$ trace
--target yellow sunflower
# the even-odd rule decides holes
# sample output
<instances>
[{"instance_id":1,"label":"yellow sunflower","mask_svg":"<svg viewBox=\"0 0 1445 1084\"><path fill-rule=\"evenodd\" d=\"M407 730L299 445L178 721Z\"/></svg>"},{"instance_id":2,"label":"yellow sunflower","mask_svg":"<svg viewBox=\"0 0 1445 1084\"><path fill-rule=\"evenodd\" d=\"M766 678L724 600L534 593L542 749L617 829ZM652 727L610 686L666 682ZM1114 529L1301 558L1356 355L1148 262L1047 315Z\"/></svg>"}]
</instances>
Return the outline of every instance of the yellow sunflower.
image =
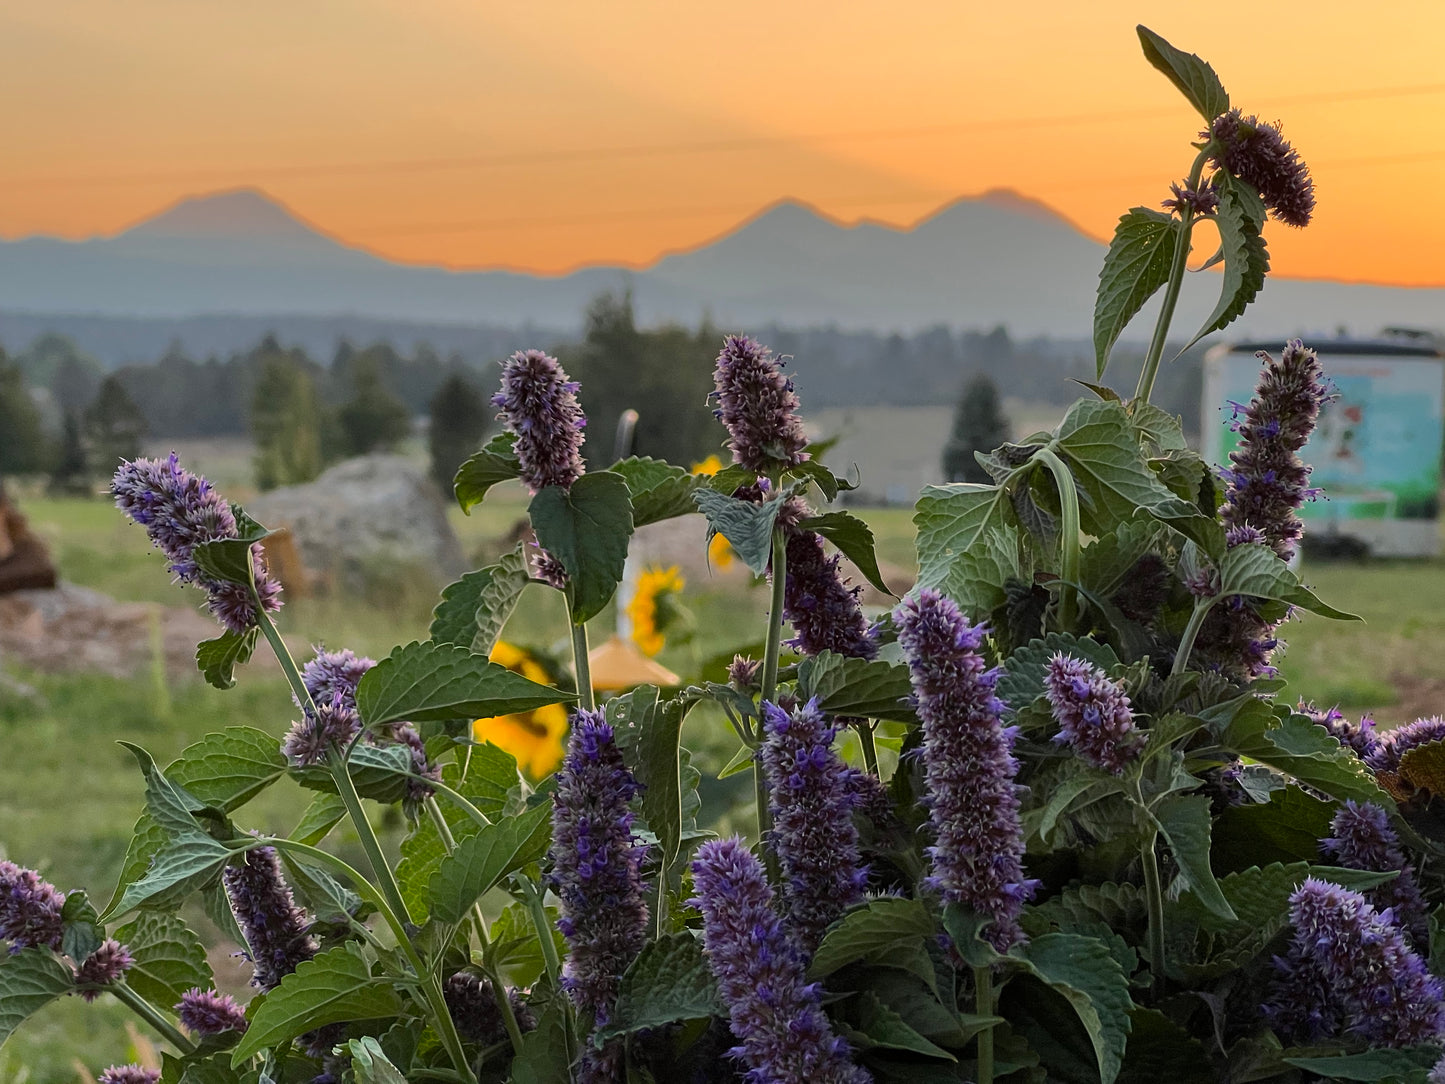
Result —
<instances>
[{"instance_id":1,"label":"yellow sunflower","mask_svg":"<svg viewBox=\"0 0 1445 1084\"><path fill-rule=\"evenodd\" d=\"M676 615L673 597L681 592L685 582L676 565L664 569L654 566L643 571L639 577L634 594L625 609L631 623L631 637L640 650L648 656L656 656L664 647L666 629Z\"/></svg>"},{"instance_id":2,"label":"yellow sunflower","mask_svg":"<svg viewBox=\"0 0 1445 1084\"><path fill-rule=\"evenodd\" d=\"M732 548L725 536L716 533L708 543L708 559L711 566L720 569L726 569L732 564L734 557ZM716 474L724 467L718 455L714 454L691 465L692 475L711 476Z\"/></svg>"},{"instance_id":3,"label":"yellow sunflower","mask_svg":"<svg viewBox=\"0 0 1445 1084\"><path fill-rule=\"evenodd\" d=\"M520 768L532 779L539 780L552 772L562 760L568 726L566 709L559 703L517 714L474 720L472 728L475 742L491 742L515 757ZM490 655L492 661L537 683L551 684L551 676L543 666L524 649L498 640Z\"/></svg>"}]
</instances>

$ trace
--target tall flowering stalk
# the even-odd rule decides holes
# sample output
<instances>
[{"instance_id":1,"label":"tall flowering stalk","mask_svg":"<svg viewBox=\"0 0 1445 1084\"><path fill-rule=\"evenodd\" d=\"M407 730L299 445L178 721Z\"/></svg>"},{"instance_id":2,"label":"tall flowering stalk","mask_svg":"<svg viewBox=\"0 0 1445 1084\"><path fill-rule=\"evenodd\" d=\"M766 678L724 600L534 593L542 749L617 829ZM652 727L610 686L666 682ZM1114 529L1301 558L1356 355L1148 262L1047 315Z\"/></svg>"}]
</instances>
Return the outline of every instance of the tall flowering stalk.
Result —
<instances>
[{"instance_id":1,"label":"tall flowering stalk","mask_svg":"<svg viewBox=\"0 0 1445 1084\"><path fill-rule=\"evenodd\" d=\"M17 954L26 948L36 946L49 948L57 952L61 949L63 928L62 913L65 897L55 886L43 880L37 872L8 861L0 860L0 940L10 942L10 954Z\"/></svg>"},{"instance_id":2,"label":"tall flowering stalk","mask_svg":"<svg viewBox=\"0 0 1445 1084\"><path fill-rule=\"evenodd\" d=\"M576 396L580 384L570 380L556 358L536 349L515 352L504 364L500 391L491 398L507 428L517 435L515 451L521 466L520 477L533 493L547 486L570 487L585 471L580 453L587 421Z\"/></svg>"},{"instance_id":3,"label":"tall flowering stalk","mask_svg":"<svg viewBox=\"0 0 1445 1084\"><path fill-rule=\"evenodd\" d=\"M1409 936L1414 946L1423 950L1429 946L1429 928L1427 907L1412 867L1384 809L1374 804L1347 800L1331 821L1332 836L1320 842L1325 857L1346 868L1377 872L1396 872L1398 876L1370 890L1367 897L1378 912L1389 911L1395 921Z\"/></svg>"},{"instance_id":4,"label":"tall flowering stalk","mask_svg":"<svg viewBox=\"0 0 1445 1084\"><path fill-rule=\"evenodd\" d=\"M168 567L178 581L198 587L208 593L208 606L215 617L233 633L241 634L258 624L257 606L247 586L210 579L195 565L194 548L200 543L239 538L239 528L229 505L207 480L181 467L174 452L165 460L141 458L123 463L114 476L111 490L120 511L145 528L150 541L168 558ZM262 549L258 543L251 548L255 595L265 613L281 609L281 584L269 575Z\"/></svg>"},{"instance_id":5,"label":"tall flowering stalk","mask_svg":"<svg viewBox=\"0 0 1445 1084\"><path fill-rule=\"evenodd\" d=\"M798 413L799 401L793 385L770 349L747 336L729 335L716 359L714 399L719 403L714 413L729 431L728 445L735 463L762 476L770 476L783 469L801 464L806 458L806 437Z\"/></svg>"},{"instance_id":6,"label":"tall flowering stalk","mask_svg":"<svg viewBox=\"0 0 1445 1084\"><path fill-rule=\"evenodd\" d=\"M274 988L301 963L314 957L320 947L309 933L310 923L305 911L296 905L292 892L282 873L279 856L273 847L258 847L247 852L239 864L228 865L223 872L222 881L233 913L245 940L253 969L251 984L264 992Z\"/></svg>"},{"instance_id":7,"label":"tall flowering stalk","mask_svg":"<svg viewBox=\"0 0 1445 1084\"><path fill-rule=\"evenodd\" d=\"M825 650L851 657L870 659L878 653L874 637L859 602L862 587L849 587L840 570L840 554L825 555L823 539L813 531L801 530L792 533L787 542L787 564L783 614L795 630L795 637L788 642L803 654L813 655Z\"/></svg>"},{"instance_id":8,"label":"tall flowering stalk","mask_svg":"<svg viewBox=\"0 0 1445 1084\"><path fill-rule=\"evenodd\" d=\"M1017 919L1035 884L1023 876L1021 860L1025 848L1019 814L1021 789L1014 781L1019 766L1011 753L1015 729L1003 727L999 717L1005 706L993 693L1000 671L988 668L980 652L987 626L970 624L952 600L927 587L894 611L900 638L911 672L914 694L923 727L923 752L936 842L929 850L931 865L930 885L948 902L963 904L991 920L983 935L1001 952L1024 938Z\"/></svg>"},{"instance_id":9,"label":"tall flowering stalk","mask_svg":"<svg viewBox=\"0 0 1445 1084\"><path fill-rule=\"evenodd\" d=\"M1110 680L1104 672L1086 661L1056 652L1045 668L1045 691L1060 731L1053 741L1071 745L1081 758L1095 767L1119 776L1130 762L1137 758L1144 744L1144 736L1134 729L1131 702L1119 684Z\"/></svg>"},{"instance_id":10,"label":"tall flowering stalk","mask_svg":"<svg viewBox=\"0 0 1445 1084\"><path fill-rule=\"evenodd\" d=\"M1398 1047L1445 1040L1445 991L1407 941L1388 910L1379 912L1359 893L1310 877L1290 896L1290 919L1295 932L1289 956L1279 962L1275 989L1265 1006L1265 1015L1280 1030L1296 1029L1288 1037L1312 1041L1329 1035L1340 1024L1372 1045ZM1323 1005L1306 1004L1302 999L1323 996Z\"/></svg>"},{"instance_id":11,"label":"tall flowering stalk","mask_svg":"<svg viewBox=\"0 0 1445 1084\"><path fill-rule=\"evenodd\" d=\"M622 975L645 943L649 915L639 871L643 850L631 827L633 817L628 805L641 788L624 762L612 729L600 712L581 711L576 714L566 757L556 775L548 883L561 902L559 926L570 947L561 982L573 1004L598 1027L608 1021ZM589 1046L579 1079L582 1084L599 1084L615 1080L622 1067L620 1045L614 1042L599 1050Z\"/></svg>"},{"instance_id":12,"label":"tall flowering stalk","mask_svg":"<svg viewBox=\"0 0 1445 1084\"><path fill-rule=\"evenodd\" d=\"M851 815L858 799L853 774L832 746L836 731L820 710L816 698L790 713L768 701L762 705L764 738L759 755L768 783L773 826L772 840L783 869L787 922L805 952L812 955L828 926L850 905L862 901L868 873L860 857L858 832Z\"/></svg>"},{"instance_id":13,"label":"tall flowering stalk","mask_svg":"<svg viewBox=\"0 0 1445 1084\"><path fill-rule=\"evenodd\" d=\"M1216 165L1252 185L1258 192L1267 209L1281 222L1299 228L1308 225L1315 207L1313 183L1307 167L1297 152L1283 137L1278 126L1261 121L1256 116L1244 116L1239 109L1233 109L1215 118L1208 132L1201 133L1201 138L1212 141L1208 151Z\"/></svg>"},{"instance_id":14,"label":"tall flowering stalk","mask_svg":"<svg viewBox=\"0 0 1445 1084\"><path fill-rule=\"evenodd\" d=\"M819 986L806 983L806 959L773 910L774 898L762 865L747 849L743 841L737 837L703 843L692 864L696 898L690 902L702 912L704 950L739 1044L730 1053L748 1065L747 1079L758 1084L867 1084L871 1075L851 1062L847 1042L834 1035L821 1007Z\"/></svg>"}]
</instances>

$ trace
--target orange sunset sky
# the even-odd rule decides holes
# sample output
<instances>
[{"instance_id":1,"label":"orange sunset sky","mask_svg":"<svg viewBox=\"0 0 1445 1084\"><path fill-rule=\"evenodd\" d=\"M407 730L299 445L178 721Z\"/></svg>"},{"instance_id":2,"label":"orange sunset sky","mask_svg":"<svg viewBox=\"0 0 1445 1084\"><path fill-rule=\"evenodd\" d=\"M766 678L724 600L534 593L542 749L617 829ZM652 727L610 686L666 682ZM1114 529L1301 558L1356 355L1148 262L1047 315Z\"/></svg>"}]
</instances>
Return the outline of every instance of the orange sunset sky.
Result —
<instances>
[{"instance_id":1,"label":"orange sunset sky","mask_svg":"<svg viewBox=\"0 0 1445 1084\"><path fill-rule=\"evenodd\" d=\"M1319 214L1307 231L1267 228L1278 274L1406 284L1445 284L1445 216L1438 211L1445 160L1445 2L1434 0L1194 3L761 0L697 3L660 0L469 2L446 0L10 0L0 5L0 90L6 105L0 149L0 235L78 238L113 233L186 195L243 185L259 186L335 237L410 262L557 271L596 261L639 264L722 233L778 197L800 197L839 219L911 223L950 199L1004 185L1046 201L1094 236L1106 236L1126 206L1157 203L1188 166L1200 119L1141 55L1133 26L1140 21L1213 63L1237 106L1281 121L1317 178Z\"/></svg>"}]
</instances>

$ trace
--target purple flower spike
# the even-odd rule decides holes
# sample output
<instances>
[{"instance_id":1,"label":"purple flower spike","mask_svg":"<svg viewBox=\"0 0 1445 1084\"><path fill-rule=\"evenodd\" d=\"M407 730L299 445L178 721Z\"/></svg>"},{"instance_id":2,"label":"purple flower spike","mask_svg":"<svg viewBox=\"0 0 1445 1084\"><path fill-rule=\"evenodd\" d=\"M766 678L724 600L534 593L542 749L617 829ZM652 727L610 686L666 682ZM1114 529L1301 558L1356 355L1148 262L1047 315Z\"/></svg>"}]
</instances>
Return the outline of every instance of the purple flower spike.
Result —
<instances>
[{"instance_id":1,"label":"purple flower spike","mask_svg":"<svg viewBox=\"0 0 1445 1084\"><path fill-rule=\"evenodd\" d=\"M184 993L175 1009L181 1023L187 1030L197 1035L213 1035L231 1031L242 1032L249 1026L244 1009L231 997L216 991L193 987Z\"/></svg>"},{"instance_id":2,"label":"purple flower spike","mask_svg":"<svg viewBox=\"0 0 1445 1084\"><path fill-rule=\"evenodd\" d=\"M478 1044L489 1045L507 1040L507 1033L491 983L487 980L469 972L458 972L447 978L443 991L448 1009L462 1037ZM507 997L520 1030L524 1033L536 1029L536 1018L515 989L507 988Z\"/></svg>"},{"instance_id":3,"label":"purple flower spike","mask_svg":"<svg viewBox=\"0 0 1445 1084\"><path fill-rule=\"evenodd\" d=\"M1119 684L1110 680L1103 671L1083 660L1057 653L1049 660L1045 673L1045 691L1061 731L1053 741L1071 744L1082 759L1096 767L1118 776L1142 749L1145 737L1134 730L1131 703Z\"/></svg>"},{"instance_id":4,"label":"purple flower spike","mask_svg":"<svg viewBox=\"0 0 1445 1084\"><path fill-rule=\"evenodd\" d=\"M622 975L645 943L649 914L638 869L645 852L632 830L629 803L641 788L624 762L611 728L601 712L580 711L575 715L567 752L556 776L548 882L561 901L559 927L570 947L561 982L577 1009L592 1016L595 1026L607 1023ZM579 1081L609 1081L620 1051L614 1043L586 1054Z\"/></svg>"},{"instance_id":5,"label":"purple flower spike","mask_svg":"<svg viewBox=\"0 0 1445 1084\"><path fill-rule=\"evenodd\" d=\"M1376 773L1398 773L1402 759L1406 753L1420 746L1445 739L1445 717L1435 716L1428 718L1423 718L1388 731L1380 737L1366 758L1367 766Z\"/></svg>"},{"instance_id":6,"label":"purple flower spike","mask_svg":"<svg viewBox=\"0 0 1445 1084\"><path fill-rule=\"evenodd\" d=\"M102 1071L97 1079L97 1084L158 1084L160 1077L159 1070L148 1069L135 1064L121 1066L111 1066Z\"/></svg>"},{"instance_id":7,"label":"purple flower spike","mask_svg":"<svg viewBox=\"0 0 1445 1084\"><path fill-rule=\"evenodd\" d=\"M1162 207L1182 214L1187 209L1195 215L1208 215L1214 213L1219 205L1219 190L1209 183L1199 188L1189 187L1187 181L1182 185L1178 183L1171 184L1173 198L1163 201Z\"/></svg>"},{"instance_id":8,"label":"purple flower spike","mask_svg":"<svg viewBox=\"0 0 1445 1084\"><path fill-rule=\"evenodd\" d=\"M354 708L346 707L343 697L337 695L329 702L318 701L315 713L303 709L303 718L294 723L282 741L281 750L293 766L302 767L321 765L326 761L328 753L334 748L343 749L354 739L361 729L361 721Z\"/></svg>"},{"instance_id":9,"label":"purple flower spike","mask_svg":"<svg viewBox=\"0 0 1445 1084\"><path fill-rule=\"evenodd\" d=\"M773 823L772 841L786 876L785 895L788 924L805 952L811 956L830 924L849 906L862 901L868 873L860 857L858 832L852 818L856 792L851 771L831 746L837 730L824 717L815 698L791 714L764 700L762 708L765 735L759 756L767 780Z\"/></svg>"},{"instance_id":10,"label":"purple flower spike","mask_svg":"<svg viewBox=\"0 0 1445 1084\"><path fill-rule=\"evenodd\" d=\"M912 672L912 683L924 734L923 752L936 842L930 851L932 869L930 881L947 902L960 903L993 920L984 935L1001 952L1024 938L1017 919L1037 883L1023 878L1021 862L1024 846L1020 817L1020 789L1014 781L1019 766L1012 755L1013 729L1001 726L1000 714L1004 706L993 693L1000 671L987 669L980 650L987 628L969 623L952 600L927 587L895 610L900 640Z\"/></svg>"},{"instance_id":11,"label":"purple flower spike","mask_svg":"<svg viewBox=\"0 0 1445 1084\"><path fill-rule=\"evenodd\" d=\"M226 866L222 877L232 911L245 939L253 966L252 984L263 991L272 989L301 963L314 957L319 949L316 941L308 934L309 924L306 912L296 905L290 888L283 877L277 851L271 847L261 847L247 851L242 864Z\"/></svg>"},{"instance_id":12,"label":"purple flower spike","mask_svg":"<svg viewBox=\"0 0 1445 1084\"><path fill-rule=\"evenodd\" d=\"M833 1034L820 1002L820 987L806 983L806 959L773 911L773 895L762 866L738 837L703 843L692 864L697 898L689 902L703 914L705 952L724 1004L728 1006L731 1028L740 1045L729 1052L749 1066L748 1081L760 1084L867 1084L871 1075L851 1062L847 1043Z\"/></svg>"},{"instance_id":13,"label":"purple flower spike","mask_svg":"<svg viewBox=\"0 0 1445 1084\"><path fill-rule=\"evenodd\" d=\"M126 946L113 939L107 939L91 953L77 969L75 978L78 985L108 986L118 981L135 963ZM81 991L81 998L88 1003L94 1001L101 991L90 989Z\"/></svg>"},{"instance_id":14,"label":"purple flower spike","mask_svg":"<svg viewBox=\"0 0 1445 1084\"><path fill-rule=\"evenodd\" d=\"M358 656L348 649L332 652L328 652L318 647L314 658L302 668L303 684L316 704L330 703L339 698L344 708L356 711L356 690L362 676L377 664L370 657Z\"/></svg>"},{"instance_id":15,"label":"purple flower spike","mask_svg":"<svg viewBox=\"0 0 1445 1084\"><path fill-rule=\"evenodd\" d=\"M862 587L848 587L839 569L840 555L825 556L822 538L812 531L799 531L788 538L784 606L784 615L794 628L797 635L789 642L803 654L814 655L826 649L850 657L872 659L878 649L859 603Z\"/></svg>"},{"instance_id":16,"label":"purple flower spike","mask_svg":"<svg viewBox=\"0 0 1445 1084\"><path fill-rule=\"evenodd\" d=\"M516 436L515 452L521 465L520 477L533 493L547 486L570 487L585 471L578 449L583 445L586 420L576 395L579 385L569 379L556 358L536 349L516 352L504 364L500 391L491 399L500 412L498 416Z\"/></svg>"},{"instance_id":17,"label":"purple flower spike","mask_svg":"<svg viewBox=\"0 0 1445 1084\"><path fill-rule=\"evenodd\" d=\"M785 376L779 363L770 350L747 336L728 335L716 360L714 398L719 403L715 413L729 431L728 445L735 463L764 476L780 468L800 465L807 457L805 433L797 413L799 402L792 381Z\"/></svg>"},{"instance_id":18,"label":"purple flower spike","mask_svg":"<svg viewBox=\"0 0 1445 1084\"><path fill-rule=\"evenodd\" d=\"M240 635L257 624L256 606L246 586L213 580L203 574L193 559L194 547L203 542L239 538L239 528L229 505L207 480L181 468L174 452L165 460L141 458L123 463L114 476L111 487L118 509L144 528L153 544L163 552L177 581L199 587L208 593L210 610L229 630ZM261 546L255 543L251 551L256 592L264 612L275 612L281 608L281 585L269 575Z\"/></svg>"},{"instance_id":19,"label":"purple flower spike","mask_svg":"<svg viewBox=\"0 0 1445 1084\"><path fill-rule=\"evenodd\" d=\"M1322 854L1344 868L1378 872L1399 872L1396 878L1369 890L1367 897L1378 912L1389 910L1395 921L1409 936L1414 947L1428 950L1429 930L1427 907L1411 866L1384 809L1371 803L1357 803L1349 799L1336 814L1331 825L1334 836L1321 841Z\"/></svg>"},{"instance_id":20,"label":"purple flower spike","mask_svg":"<svg viewBox=\"0 0 1445 1084\"><path fill-rule=\"evenodd\" d=\"M1216 164L1255 187L1266 206L1281 221L1296 228L1309 224L1315 205L1313 183L1307 167L1297 152L1282 136L1277 126L1266 123L1253 116L1244 117L1237 108L1215 118L1209 132L1201 133L1203 139L1213 139L1212 157Z\"/></svg>"},{"instance_id":21,"label":"purple flower spike","mask_svg":"<svg viewBox=\"0 0 1445 1084\"><path fill-rule=\"evenodd\" d=\"M1290 918L1296 934L1282 979L1266 1008L1266 1015L1277 1022L1291 1015L1279 1007L1298 1000L1295 988L1329 991L1327 1003L1337 1007L1348 1031L1374 1045L1396 1047L1439 1042L1445 1037L1445 996L1439 979L1430 974L1421 958L1411 950L1389 911L1377 912L1361 894L1310 877L1290 896ZM1300 973L1310 967L1318 969L1318 979ZM1321 1010L1324 1026L1331 1024L1328 1010Z\"/></svg>"},{"instance_id":22,"label":"purple flower spike","mask_svg":"<svg viewBox=\"0 0 1445 1084\"><path fill-rule=\"evenodd\" d=\"M1277 362L1262 350L1258 355L1264 365L1256 390L1239 427L1241 444L1230 456L1231 467L1225 474L1227 486L1222 515L1227 528L1235 529L1231 544L1255 540L1268 543L1283 560L1292 557L1302 529L1297 510L1312 493L1308 484L1310 470L1297 455L1315 428L1321 406L1333 395L1324 380L1317 355L1296 339L1287 344ZM1245 535L1239 529L1248 527L1258 533Z\"/></svg>"},{"instance_id":23,"label":"purple flower spike","mask_svg":"<svg viewBox=\"0 0 1445 1084\"><path fill-rule=\"evenodd\" d=\"M0 940L10 941L10 954L15 954L28 947L38 946L60 951L62 940L62 910L65 900L64 894L40 877L36 871L5 861L0 861Z\"/></svg>"},{"instance_id":24,"label":"purple flower spike","mask_svg":"<svg viewBox=\"0 0 1445 1084\"><path fill-rule=\"evenodd\" d=\"M1375 722L1370 715L1363 716L1358 723L1351 723L1335 706L1322 711L1311 703L1301 700L1298 704L1296 711L1311 718L1315 725L1322 727L1338 740L1342 746L1350 749L1363 760L1368 758L1380 743L1375 733Z\"/></svg>"}]
</instances>

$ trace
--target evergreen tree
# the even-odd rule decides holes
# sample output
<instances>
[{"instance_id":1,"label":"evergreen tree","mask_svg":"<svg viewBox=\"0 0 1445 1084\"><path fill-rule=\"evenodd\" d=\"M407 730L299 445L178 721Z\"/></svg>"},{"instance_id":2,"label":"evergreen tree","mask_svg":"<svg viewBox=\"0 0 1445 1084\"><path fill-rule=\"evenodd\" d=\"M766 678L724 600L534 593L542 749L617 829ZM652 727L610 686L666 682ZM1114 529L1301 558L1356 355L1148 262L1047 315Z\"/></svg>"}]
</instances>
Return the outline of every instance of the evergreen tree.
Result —
<instances>
[{"instance_id":1,"label":"evergreen tree","mask_svg":"<svg viewBox=\"0 0 1445 1084\"><path fill-rule=\"evenodd\" d=\"M986 375L981 374L974 377L966 386L955 411L951 436L943 451L942 467L945 478L951 482L989 483L993 480L975 458L974 451L989 452L1009 439L1009 424L1002 412L997 388L993 380Z\"/></svg>"},{"instance_id":2,"label":"evergreen tree","mask_svg":"<svg viewBox=\"0 0 1445 1084\"><path fill-rule=\"evenodd\" d=\"M118 376L113 373L102 382L95 398L85 412L83 418L84 437L90 452L90 460L98 469L108 475L116 469L122 459L134 459L142 453L141 441L148 429L146 419Z\"/></svg>"},{"instance_id":3,"label":"evergreen tree","mask_svg":"<svg viewBox=\"0 0 1445 1084\"><path fill-rule=\"evenodd\" d=\"M378 360L369 351L356 356L352 364L352 395L341 407L337 414L342 448L347 455L364 455L376 450L388 450L406 438L411 432L411 416L405 404L383 384Z\"/></svg>"},{"instance_id":4,"label":"evergreen tree","mask_svg":"<svg viewBox=\"0 0 1445 1084\"><path fill-rule=\"evenodd\" d=\"M0 350L0 474L11 472L21 473L42 470L49 464L51 452L43 431L40 414L23 378L20 368Z\"/></svg>"},{"instance_id":5,"label":"evergreen tree","mask_svg":"<svg viewBox=\"0 0 1445 1084\"><path fill-rule=\"evenodd\" d=\"M489 426L489 407L487 401L473 384L459 373L454 373L440 387L430 403L429 445L432 476L444 493L451 493L456 470L480 446Z\"/></svg>"},{"instance_id":6,"label":"evergreen tree","mask_svg":"<svg viewBox=\"0 0 1445 1084\"><path fill-rule=\"evenodd\" d=\"M268 340L260 348L258 360L259 365L252 397L251 430L255 443L254 469L257 487L264 490L311 481L323 468L322 441L322 421L315 381L299 359Z\"/></svg>"},{"instance_id":7,"label":"evergreen tree","mask_svg":"<svg viewBox=\"0 0 1445 1084\"><path fill-rule=\"evenodd\" d=\"M63 424L62 436L57 456L50 473L49 490L56 494L79 494L88 492L90 481L89 460L82 436L80 418L73 412L66 412Z\"/></svg>"}]
</instances>

